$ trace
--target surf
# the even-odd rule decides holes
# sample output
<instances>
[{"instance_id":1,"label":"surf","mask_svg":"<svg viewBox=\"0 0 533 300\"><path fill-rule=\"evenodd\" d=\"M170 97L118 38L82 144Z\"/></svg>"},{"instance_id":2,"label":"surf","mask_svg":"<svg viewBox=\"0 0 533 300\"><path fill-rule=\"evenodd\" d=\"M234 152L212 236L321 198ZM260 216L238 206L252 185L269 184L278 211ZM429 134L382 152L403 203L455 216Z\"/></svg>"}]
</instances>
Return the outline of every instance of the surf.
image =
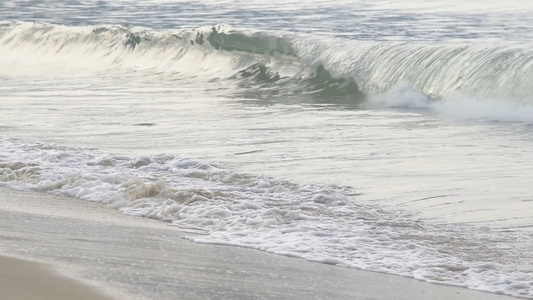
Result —
<instances>
[{"instance_id":1,"label":"surf","mask_svg":"<svg viewBox=\"0 0 533 300\"><path fill-rule=\"evenodd\" d=\"M528 281L531 276L518 252L527 253L531 237L520 232L489 230L466 225L423 222L408 212L377 205L358 203L359 191L349 187L332 185L304 184L288 180L238 172L214 166L193 158L164 154L134 156L108 153L92 149L66 147L44 143L29 143L14 139L8 140L0 139L1 160L0 167L0 186L23 190L52 193L106 204L128 215L151 218L185 229L189 240L199 243L239 246L305 259L312 261L404 276L430 282L442 283L519 296L531 296Z\"/></svg>"},{"instance_id":2,"label":"surf","mask_svg":"<svg viewBox=\"0 0 533 300\"><path fill-rule=\"evenodd\" d=\"M0 26L0 40L3 57L0 61L4 76L28 75L58 76L69 75L107 74L113 76L131 76L135 74L175 80L193 77L206 82L225 81L236 81L237 89L275 95L318 94L326 96L346 95L356 100L381 94L402 83L432 99L443 100L459 95L475 99L488 98L504 100L517 104L530 104L533 97L529 84L533 81L533 49L518 45L462 44L434 44L371 42L278 31L266 31L233 27L226 25L207 26L199 28L158 31L147 28L116 25L102 26L65 26L42 23L2 22Z\"/></svg>"},{"instance_id":3,"label":"surf","mask_svg":"<svg viewBox=\"0 0 533 300\"><path fill-rule=\"evenodd\" d=\"M45 23L15 22L0 22L0 47L3 54L0 60L0 76L8 77L67 78L93 76L119 78L141 78L170 85L191 86L203 89L213 89L229 97L252 99L266 103L332 104L367 109L410 109L421 110L457 120L482 120L517 123L533 123L530 113L533 106L533 91L528 87L533 80L533 52L530 47L513 44L505 45L436 43L432 44L373 42L328 37L299 33L238 28L223 24L211 26L160 31L148 28L117 25L95 26L68 26Z\"/></svg>"}]
</instances>

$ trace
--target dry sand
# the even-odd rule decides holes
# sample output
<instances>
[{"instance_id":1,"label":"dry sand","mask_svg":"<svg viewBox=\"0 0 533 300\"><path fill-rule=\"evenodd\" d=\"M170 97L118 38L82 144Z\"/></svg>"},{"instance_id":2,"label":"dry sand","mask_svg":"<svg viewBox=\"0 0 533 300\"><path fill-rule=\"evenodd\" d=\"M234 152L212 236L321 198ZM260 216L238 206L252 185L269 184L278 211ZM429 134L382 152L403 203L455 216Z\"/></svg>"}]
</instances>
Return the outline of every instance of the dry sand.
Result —
<instances>
[{"instance_id":1,"label":"dry sand","mask_svg":"<svg viewBox=\"0 0 533 300\"><path fill-rule=\"evenodd\" d=\"M70 198L46 194L23 192L0 188L0 254L10 255L47 262L63 275L70 278L61 277L43 265L6 257L0 258L0 299L107 299L99 291L112 295L117 299L341 299L451 300L502 300L514 298L474 291L461 288L426 283L406 278L310 262L300 259L280 256L249 249L214 245L198 245L183 239L183 231L154 220L125 216L105 206ZM91 284L83 286L80 282L87 282Z\"/></svg>"}]
</instances>

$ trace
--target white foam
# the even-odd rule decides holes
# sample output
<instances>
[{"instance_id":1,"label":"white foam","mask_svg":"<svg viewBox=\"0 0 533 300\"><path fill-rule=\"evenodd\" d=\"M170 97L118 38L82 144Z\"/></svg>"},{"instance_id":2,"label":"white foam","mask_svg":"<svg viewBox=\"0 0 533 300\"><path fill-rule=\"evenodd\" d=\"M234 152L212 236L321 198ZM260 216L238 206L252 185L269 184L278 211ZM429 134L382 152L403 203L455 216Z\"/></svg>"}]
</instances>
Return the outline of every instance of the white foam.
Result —
<instances>
[{"instance_id":1,"label":"white foam","mask_svg":"<svg viewBox=\"0 0 533 300\"><path fill-rule=\"evenodd\" d=\"M192 234L188 238L194 242L242 246L324 263L395 274L432 282L443 283L518 296L533 297L533 266L528 255L530 242L528 236L494 232L467 227L424 224L409 214L373 205L362 205L348 195L358 195L354 190L344 187L301 184L261 176L239 173L217 168L194 159L168 155L143 156L139 157L101 153L84 149L72 149L43 144L24 144L20 142L1 140L0 145L2 160L0 167L0 183L13 188L55 193L109 204L126 214L157 219L183 228Z\"/></svg>"},{"instance_id":2,"label":"white foam","mask_svg":"<svg viewBox=\"0 0 533 300\"><path fill-rule=\"evenodd\" d=\"M385 93L371 97L367 103L367 107L373 109L393 108L398 109L418 109L437 114L443 117L455 120L500 122L509 123L518 123L533 124L533 106L514 102L507 100L483 99L476 99L467 97L459 96L448 97L443 99L434 100L420 92L415 91L406 83L400 83Z\"/></svg>"},{"instance_id":3,"label":"white foam","mask_svg":"<svg viewBox=\"0 0 533 300\"><path fill-rule=\"evenodd\" d=\"M402 108L423 109L427 109L431 108L432 104L431 99L422 93L414 91L409 85L408 83L403 82L398 84L385 93L376 96L370 97L369 101L366 106L369 108Z\"/></svg>"}]
</instances>

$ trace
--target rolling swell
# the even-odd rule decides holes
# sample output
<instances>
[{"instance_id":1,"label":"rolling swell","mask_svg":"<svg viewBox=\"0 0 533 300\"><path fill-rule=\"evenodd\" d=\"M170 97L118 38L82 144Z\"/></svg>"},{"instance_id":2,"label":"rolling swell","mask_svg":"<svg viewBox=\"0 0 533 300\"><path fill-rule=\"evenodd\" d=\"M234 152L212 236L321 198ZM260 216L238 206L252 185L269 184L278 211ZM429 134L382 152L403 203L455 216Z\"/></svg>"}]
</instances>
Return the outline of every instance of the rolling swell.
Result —
<instances>
[{"instance_id":1,"label":"rolling swell","mask_svg":"<svg viewBox=\"0 0 533 300\"><path fill-rule=\"evenodd\" d=\"M434 99L444 99L458 95L469 97L499 99L521 104L530 103L533 99L533 92L530 88L533 78L533 49L518 45L436 44L405 44L337 39L293 33L239 29L223 25L170 31L156 31L146 28L115 25L92 27L70 27L39 23L3 22L0 26L0 49L4 55L0 62L4 73L21 66L30 67L30 75L37 74L32 67L45 65L47 74L66 69L68 75L100 74L158 76L171 80L193 78L207 82L230 81L235 84L234 92L243 93L245 97L260 98L282 96L301 96L313 98L336 97L349 101L365 99L365 95L376 95L386 92L400 82Z\"/></svg>"}]
</instances>

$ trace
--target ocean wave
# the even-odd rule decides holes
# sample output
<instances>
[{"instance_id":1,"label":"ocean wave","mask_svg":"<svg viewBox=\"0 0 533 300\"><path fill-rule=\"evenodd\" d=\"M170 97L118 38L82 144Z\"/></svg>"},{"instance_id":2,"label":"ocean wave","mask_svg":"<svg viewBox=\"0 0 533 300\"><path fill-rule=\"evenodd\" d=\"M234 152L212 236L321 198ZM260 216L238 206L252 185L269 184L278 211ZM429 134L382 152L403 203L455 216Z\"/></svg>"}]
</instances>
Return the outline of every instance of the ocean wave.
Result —
<instances>
[{"instance_id":1,"label":"ocean wave","mask_svg":"<svg viewBox=\"0 0 533 300\"><path fill-rule=\"evenodd\" d=\"M158 31L146 28L116 25L102 26L70 27L50 24L18 22L1 22L0 27L0 45L3 55L0 62L3 76L48 76L100 74L123 76L157 76L172 80L178 79L211 82L233 80L236 92L246 92L249 96L262 97L277 95L319 95L323 97L344 96L358 101L368 96L374 96L385 92L402 82L432 99L445 100L459 95L471 98L503 99L518 104L529 104L533 99L533 93L529 86L533 81L533 50L529 47L517 45L467 44L424 44L357 41L276 31L264 31L220 25L189 29Z\"/></svg>"}]
</instances>

